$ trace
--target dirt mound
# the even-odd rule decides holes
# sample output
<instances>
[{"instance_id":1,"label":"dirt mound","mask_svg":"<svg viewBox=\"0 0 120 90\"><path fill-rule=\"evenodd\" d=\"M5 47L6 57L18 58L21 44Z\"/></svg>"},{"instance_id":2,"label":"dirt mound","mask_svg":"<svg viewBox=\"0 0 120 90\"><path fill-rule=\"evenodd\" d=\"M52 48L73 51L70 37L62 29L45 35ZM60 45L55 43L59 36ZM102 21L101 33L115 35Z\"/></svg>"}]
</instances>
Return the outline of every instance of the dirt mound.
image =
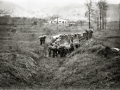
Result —
<instances>
[{"instance_id":1,"label":"dirt mound","mask_svg":"<svg viewBox=\"0 0 120 90\"><path fill-rule=\"evenodd\" d=\"M69 56L71 58L67 58L63 65L56 71L54 79L51 83L53 83L52 86L57 87L63 87L68 88L66 87L79 88L91 88L93 89L97 88L101 89L110 88L120 88L120 79L119 81L120 73L120 66L119 68L120 63L120 61L119 63L120 58L119 54L112 51L109 47L105 45L101 42L93 40L89 40L89 41L83 43L79 49L74 52ZM106 55L107 52L107 57ZM107 51L106 49L107 47Z\"/></svg>"},{"instance_id":2,"label":"dirt mound","mask_svg":"<svg viewBox=\"0 0 120 90\"><path fill-rule=\"evenodd\" d=\"M119 80L120 76L120 66L119 68L120 62L119 63L120 58L119 53L112 51L112 49L111 48L96 40L90 39L91 40L81 42L81 46L68 57L64 58L60 58L44 57L42 53L44 52L42 52L37 49L30 52L25 52L28 50L17 50L20 52L8 52L0 53L0 87L29 87L39 87L46 88L44 87L52 88L56 88L63 87L68 88L66 87L79 88L120 88L119 86L120 84Z\"/></svg>"},{"instance_id":3,"label":"dirt mound","mask_svg":"<svg viewBox=\"0 0 120 90\"><path fill-rule=\"evenodd\" d=\"M1 58L0 62L1 66L0 64L0 81L1 79L0 84L1 87L11 86L12 84L15 85L19 83L19 84L21 83L22 85L22 83L26 84L30 84L31 83L30 81L30 77L31 77L36 73L37 69L36 63L33 59L33 58L30 57L25 55L20 54L8 53L0 53L0 58L1 56L0 60Z\"/></svg>"},{"instance_id":4,"label":"dirt mound","mask_svg":"<svg viewBox=\"0 0 120 90\"><path fill-rule=\"evenodd\" d=\"M54 71L55 71L60 67L61 63L62 62L60 58L53 58L49 57L49 58L42 56L42 57L37 53L39 52L30 52L26 54L26 53L21 54L23 53L11 52L3 52L5 53L0 53L0 65L1 63L0 70L0 87L6 88L9 87L15 87L19 88L30 87L49 87L50 83L50 82L54 77Z\"/></svg>"},{"instance_id":5,"label":"dirt mound","mask_svg":"<svg viewBox=\"0 0 120 90\"><path fill-rule=\"evenodd\" d=\"M81 43L79 44L81 44L79 49L78 49L69 55L68 57L75 56L73 55L84 53L90 53L88 54L94 53L96 55L105 56L106 57L111 55L114 56L119 54L119 52L116 52L111 49L112 48L106 45L101 41L96 40L92 39L91 39L87 41L81 41Z\"/></svg>"}]
</instances>

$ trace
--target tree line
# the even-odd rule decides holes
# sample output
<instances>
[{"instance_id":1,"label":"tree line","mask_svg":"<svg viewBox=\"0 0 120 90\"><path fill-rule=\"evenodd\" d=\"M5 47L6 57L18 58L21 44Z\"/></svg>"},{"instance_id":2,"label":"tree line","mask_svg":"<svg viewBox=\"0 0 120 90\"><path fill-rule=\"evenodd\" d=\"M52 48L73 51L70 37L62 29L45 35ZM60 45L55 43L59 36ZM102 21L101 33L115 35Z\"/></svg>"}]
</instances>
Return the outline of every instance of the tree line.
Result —
<instances>
[{"instance_id":1,"label":"tree line","mask_svg":"<svg viewBox=\"0 0 120 90\"><path fill-rule=\"evenodd\" d=\"M5 16L0 16L0 25L33 25L31 26L35 25L39 25L42 26L44 22L45 24L46 20L44 19L38 18L34 18L20 17L12 17L9 15L3 15Z\"/></svg>"},{"instance_id":2,"label":"tree line","mask_svg":"<svg viewBox=\"0 0 120 90\"><path fill-rule=\"evenodd\" d=\"M90 0L90 2L87 1L85 5L86 5L87 9L86 14L85 12L85 16L88 18L89 24L89 30L91 27L91 22L95 22L96 24L97 29L101 30L102 29L106 29L107 19L108 4L106 1L107 0L101 0L96 3L94 3Z\"/></svg>"}]
</instances>

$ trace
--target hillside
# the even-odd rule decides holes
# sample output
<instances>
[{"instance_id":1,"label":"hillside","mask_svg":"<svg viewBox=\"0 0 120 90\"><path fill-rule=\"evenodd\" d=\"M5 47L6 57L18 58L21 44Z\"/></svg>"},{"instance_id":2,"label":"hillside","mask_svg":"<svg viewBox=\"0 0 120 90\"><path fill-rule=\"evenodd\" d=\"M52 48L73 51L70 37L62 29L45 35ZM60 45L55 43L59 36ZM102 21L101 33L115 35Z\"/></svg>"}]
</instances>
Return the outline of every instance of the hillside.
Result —
<instances>
[{"instance_id":1,"label":"hillside","mask_svg":"<svg viewBox=\"0 0 120 90\"><path fill-rule=\"evenodd\" d=\"M119 68L120 61L119 63L120 57L120 52L113 51L113 50L109 48L115 47L120 48L119 38L120 32L119 30L111 30L113 29L106 30L96 31L95 30L93 39L87 40L89 41L84 40L80 42L80 47L65 58L59 58L45 57L44 54L43 46L40 46L39 43L38 36L44 31L36 32L38 33L26 32L19 32L15 33L11 32L11 30L8 31L9 28L4 28L0 27L3 29L0 33L1 35L0 56L0 87L4 89L4 88L13 89L23 89L27 88L38 89L58 89L62 90L66 88L68 88L68 90L75 89L96 89L111 89L116 90L114 89L120 88L120 79L119 81L120 75L120 66ZM28 28L17 26L20 29L26 30L30 30L30 28ZM107 51L109 55L105 56L106 51L105 48L108 47ZM32 27L31 29L32 31L36 28ZM10 39L7 38L12 38Z\"/></svg>"},{"instance_id":2,"label":"hillside","mask_svg":"<svg viewBox=\"0 0 120 90\"><path fill-rule=\"evenodd\" d=\"M73 88L94 89L111 89L111 88L115 89L120 88L120 81L119 83L120 71L119 64L120 57L119 55L120 53L118 54L109 49L108 50L109 53L107 57L104 56L106 51L105 50L106 46L102 42L92 39L88 41L86 41L81 43L81 47L78 50L74 52L69 56L71 58L66 59L66 60L62 66L56 71L54 79L52 83L51 84L55 87ZM56 82L58 83L55 83Z\"/></svg>"},{"instance_id":3,"label":"hillside","mask_svg":"<svg viewBox=\"0 0 120 90\"><path fill-rule=\"evenodd\" d=\"M83 5L77 4L72 4L74 5L70 5L63 7L59 8L55 8L55 12L56 10L60 16L65 18L73 20L77 20L81 19L82 20L86 20L85 15L86 10L86 6L82 4ZM108 15L107 13L108 19L108 21L118 21L119 19L119 5L117 4L109 4L108 7L108 13L107 11Z\"/></svg>"},{"instance_id":4,"label":"hillside","mask_svg":"<svg viewBox=\"0 0 120 90\"><path fill-rule=\"evenodd\" d=\"M57 31L57 25L52 24L51 26L47 24L42 26L38 25L28 25L24 24L18 25L15 21L16 25L0 25L0 89L11 90L25 89L50 90L79 90L98 90L102 89L107 90L120 90L120 52L112 48L120 48L120 30L118 30L118 25L119 25L118 21L113 21L118 19L118 14L117 5L113 5L111 4L109 8L108 14L111 19L108 19L114 22L107 23L107 30L93 30L93 38L86 40L80 40L80 47L76 49L71 53L70 53L65 57L51 57L45 56L45 51L44 49L45 45L40 45L40 41L38 37L45 34L47 35L46 42L50 42L52 36L56 34L68 34L80 32L84 32L85 28L87 28L87 25L81 26L71 26L65 27L61 26ZM35 12L25 9L20 6L10 2L4 2L0 4L0 8L4 10L14 10L11 14L13 16L27 16L31 17L33 16L40 17L44 17L53 15L59 12L60 16L67 19L67 18L71 20L84 19L85 6L76 4L62 7L40 9L39 11ZM28 20L31 24L34 19L31 18L31 20ZM23 21L24 18L20 20Z\"/></svg>"},{"instance_id":5,"label":"hillside","mask_svg":"<svg viewBox=\"0 0 120 90\"><path fill-rule=\"evenodd\" d=\"M44 88L43 90L47 88L48 89L63 89L68 88L68 90L72 88L73 89L77 89L75 88L82 89L116 89L120 88L120 79L119 81L120 75L120 66L119 68L120 61L119 63L120 57L120 53L114 52L110 49L108 49L108 53L109 52L107 57L105 57L105 49L107 46L103 44L104 43L93 39L90 40L81 42L81 47L72 53L69 57L65 58L54 58L41 56L39 55L43 55L43 53L39 53L36 51L28 52L23 52L26 48L18 52L12 52L8 51L0 53L0 64L1 62L0 71L0 79L1 79L0 83L0 87L5 88L13 89L14 88L18 89L31 88L35 89L36 88Z\"/></svg>"},{"instance_id":6,"label":"hillside","mask_svg":"<svg viewBox=\"0 0 120 90\"><path fill-rule=\"evenodd\" d=\"M11 16L30 17L37 17L41 18L48 17L53 15L57 15L57 14L61 17L67 19L74 20L74 21L82 19L80 20L86 20L85 15L84 15L86 11L86 8L84 4L73 4L62 7L50 7L44 6L44 8L39 8L39 10L35 11L30 10L26 10L26 9L16 4L9 2L2 1L2 3L0 3L0 9L1 9L12 12L11 15ZM109 4L108 15L108 21L118 21L119 19L119 13L118 4Z\"/></svg>"},{"instance_id":7,"label":"hillside","mask_svg":"<svg viewBox=\"0 0 120 90\"><path fill-rule=\"evenodd\" d=\"M3 1L1 1L0 5L0 9L3 10L7 11L11 14L10 15L14 17L14 16L17 17L37 17L35 16L39 17L43 17L41 16L43 15L41 11L39 14L36 12L30 10L26 10L26 9L18 5L11 2Z\"/></svg>"}]
</instances>

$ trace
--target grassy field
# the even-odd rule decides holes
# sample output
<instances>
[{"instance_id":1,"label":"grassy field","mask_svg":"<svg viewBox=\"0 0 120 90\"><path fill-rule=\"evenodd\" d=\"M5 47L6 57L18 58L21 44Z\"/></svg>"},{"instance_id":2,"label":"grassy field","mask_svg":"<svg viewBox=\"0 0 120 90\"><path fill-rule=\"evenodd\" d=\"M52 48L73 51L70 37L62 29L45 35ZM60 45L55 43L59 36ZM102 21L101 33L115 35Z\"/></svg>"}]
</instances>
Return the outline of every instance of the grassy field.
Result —
<instances>
[{"instance_id":1,"label":"grassy field","mask_svg":"<svg viewBox=\"0 0 120 90\"><path fill-rule=\"evenodd\" d=\"M36 89L40 88L44 90L48 89L66 89L71 90L73 89L78 90L82 88L83 89L115 89L120 88L119 86L120 84L119 80L120 74L119 61L120 59L119 54L109 54L109 57L104 57L104 50L106 46L120 48L120 32L117 28L115 29L108 28L105 30L97 31L99 30L94 30L94 34L93 39L92 39L88 41L82 41L81 43L81 47L79 48L66 58L60 58L44 57L44 53L43 46L40 46L38 36L45 34L48 36L46 42L50 41L52 35L63 33L73 33L82 32L85 30L86 26L59 27L58 31L57 32L57 27L53 25L53 26L46 25L41 27L37 26L2 26L4 25L0 26L0 61L1 64L0 69L0 87L7 88L20 88L18 89L29 88ZM14 33L13 29L17 30Z\"/></svg>"},{"instance_id":2,"label":"grassy field","mask_svg":"<svg viewBox=\"0 0 120 90\"><path fill-rule=\"evenodd\" d=\"M100 40L100 41L104 41L105 44L111 47L115 47L120 48L120 30L118 29L108 29L104 30L98 31L94 33L94 38Z\"/></svg>"}]
</instances>

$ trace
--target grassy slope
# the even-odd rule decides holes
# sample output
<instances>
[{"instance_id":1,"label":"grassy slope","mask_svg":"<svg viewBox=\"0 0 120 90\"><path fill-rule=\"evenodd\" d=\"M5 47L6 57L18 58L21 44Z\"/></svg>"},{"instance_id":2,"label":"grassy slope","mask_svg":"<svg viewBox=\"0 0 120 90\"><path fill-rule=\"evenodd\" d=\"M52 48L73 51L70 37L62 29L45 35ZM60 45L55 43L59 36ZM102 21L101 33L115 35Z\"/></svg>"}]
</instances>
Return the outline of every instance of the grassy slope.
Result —
<instances>
[{"instance_id":1,"label":"grassy slope","mask_svg":"<svg viewBox=\"0 0 120 90\"><path fill-rule=\"evenodd\" d=\"M120 88L120 84L119 80L120 74L120 66L119 68L120 62L119 63L120 57L120 52L119 54L114 52L111 50L109 50L109 52L108 57L104 57L105 51L105 47L108 46L111 48L114 47L120 48L120 31L116 29L106 29L108 30L95 31L94 34L94 39L92 39L88 41L82 41L81 43L81 47L75 51L70 55L69 56L64 63L58 70L55 75L53 82L52 82L55 87L63 87L82 88L104 88L102 89L109 88L113 88L115 89ZM57 82L58 83L54 83L54 80Z\"/></svg>"},{"instance_id":2,"label":"grassy slope","mask_svg":"<svg viewBox=\"0 0 120 90\"><path fill-rule=\"evenodd\" d=\"M70 56L72 58L68 58L64 63L58 70L55 75L54 79L52 83L56 81L57 83L52 84L56 87L65 87L82 88L104 88L102 89L109 88L119 88L120 83L119 81L120 73L119 69L120 71L119 63L120 65L119 59L120 61L120 56L117 54L113 54L113 51L109 51L109 55L108 57L104 57L105 48L106 46L100 42L95 40L89 40L91 41L84 42L84 43L77 51L73 52Z\"/></svg>"},{"instance_id":3,"label":"grassy slope","mask_svg":"<svg viewBox=\"0 0 120 90\"><path fill-rule=\"evenodd\" d=\"M0 87L4 87L9 88L7 87L16 88L24 88L29 87L31 88L32 86L36 87L40 86L39 87L47 86L48 88L48 84L47 84L54 76L54 71L58 68L60 67L61 61L63 59L45 58L44 55L43 50L43 46L40 46L38 36L42 34L41 31L37 31L40 33L22 32L20 30L24 31L27 30L23 27L16 27L18 28L16 33L12 33L11 31L7 31L11 28L10 27L6 28L7 27L0 27L1 32L0 33L1 34L0 39L1 44L0 47L0 65L1 63L0 70ZM10 38L10 40L7 39ZM47 42L49 39L48 37L48 39Z\"/></svg>"},{"instance_id":4,"label":"grassy slope","mask_svg":"<svg viewBox=\"0 0 120 90\"><path fill-rule=\"evenodd\" d=\"M22 33L18 31L15 35L10 33L9 37L8 34L9 32L3 34L2 33L3 37L7 37L14 38L11 40L1 40L1 50L0 56L1 60L0 61L1 65L0 70L1 68L0 77L1 78L0 85L2 87L11 86L16 87L20 86L20 88L24 86L26 87L31 86L39 87L39 86L44 88L49 86L52 87L62 87L89 88L103 88L110 87L114 88L115 86L119 86L119 73L120 75L119 68L119 63L120 57L117 55L112 55L110 54L111 57L106 58L102 57L104 56L104 49L106 45L112 47L117 47L120 45L119 42L119 36L120 34L118 30L111 31L107 30L101 31L96 31L94 34L94 38L96 39L92 39L88 41L84 41L81 43L81 47L70 55L69 57L64 59L65 58L59 59L61 58L45 58L43 55L43 47L39 45L38 35L42 33L40 29L39 33L31 33L33 34L26 33ZM107 38L105 37L109 37L111 36L117 36L118 38ZM16 55L16 59L13 59L14 55ZM9 46L13 46L11 50Z\"/></svg>"}]
</instances>

